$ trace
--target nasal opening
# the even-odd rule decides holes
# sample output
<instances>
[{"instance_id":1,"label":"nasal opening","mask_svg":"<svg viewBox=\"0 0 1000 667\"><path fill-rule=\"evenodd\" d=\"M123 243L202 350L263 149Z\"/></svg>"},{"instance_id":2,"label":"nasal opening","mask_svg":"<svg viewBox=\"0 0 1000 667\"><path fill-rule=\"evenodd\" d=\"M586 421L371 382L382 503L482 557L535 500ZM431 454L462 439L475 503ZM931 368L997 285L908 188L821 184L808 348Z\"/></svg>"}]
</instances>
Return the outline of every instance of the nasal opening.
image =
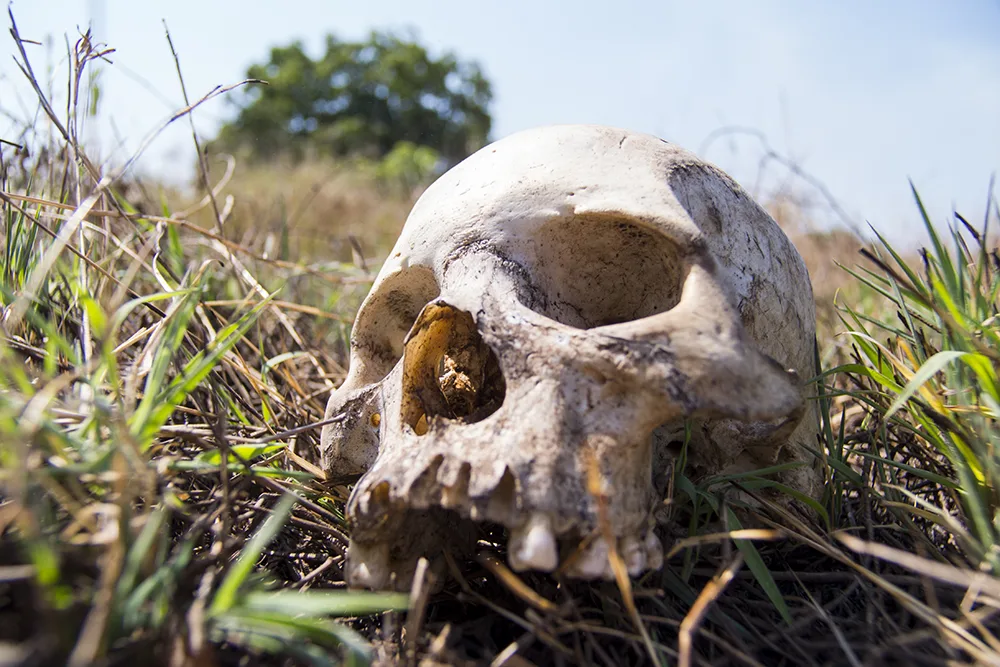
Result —
<instances>
[{"instance_id":1,"label":"nasal opening","mask_svg":"<svg viewBox=\"0 0 1000 667\"><path fill-rule=\"evenodd\" d=\"M471 423L484 419L498 410L504 399L506 386L496 355L481 337L470 314L440 301L427 304L418 317L405 343L403 369L402 421L418 435L426 435L431 418L437 417Z\"/></svg>"}]
</instances>

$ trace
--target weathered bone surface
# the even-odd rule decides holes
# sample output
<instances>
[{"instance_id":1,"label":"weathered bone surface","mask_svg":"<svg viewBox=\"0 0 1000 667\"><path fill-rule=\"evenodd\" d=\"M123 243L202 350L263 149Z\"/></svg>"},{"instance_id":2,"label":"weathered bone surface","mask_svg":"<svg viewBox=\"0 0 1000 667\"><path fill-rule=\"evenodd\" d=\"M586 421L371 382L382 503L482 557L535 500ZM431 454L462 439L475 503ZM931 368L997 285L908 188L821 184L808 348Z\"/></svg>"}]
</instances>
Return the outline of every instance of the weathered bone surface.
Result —
<instances>
[{"instance_id":1,"label":"weathered bone surface","mask_svg":"<svg viewBox=\"0 0 1000 667\"><path fill-rule=\"evenodd\" d=\"M691 425L686 473L694 477L754 469L796 460L806 464L783 473L780 481L811 495L818 480L804 445L815 444L816 422L801 382L813 375L814 308L808 275L800 256L771 218L728 176L686 151L651 136L598 126L554 126L518 133L482 149L437 180L418 201L357 316L352 337L349 377L330 399L321 444L322 465L334 476L362 475L347 505L353 528L346 575L353 586L407 587L418 557L474 550L478 523L500 524L508 534L508 562L516 570L563 570L579 578L610 578L607 542L597 537L599 495L619 552L633 575L662 566L664 549L653 531L652 513L662 496L689 417ZM588 473L598 475L600 494L588 490Z\"/></svg>"}]
</instances>

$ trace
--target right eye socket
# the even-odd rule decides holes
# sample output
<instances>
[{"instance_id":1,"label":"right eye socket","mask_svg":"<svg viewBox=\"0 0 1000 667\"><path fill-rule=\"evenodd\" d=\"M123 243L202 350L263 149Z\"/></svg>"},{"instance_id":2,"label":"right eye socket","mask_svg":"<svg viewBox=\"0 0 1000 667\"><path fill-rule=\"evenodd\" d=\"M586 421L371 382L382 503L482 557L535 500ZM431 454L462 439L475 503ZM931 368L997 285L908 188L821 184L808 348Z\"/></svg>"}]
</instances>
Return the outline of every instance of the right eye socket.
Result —
<instances>
[{"instance_id":1,"label":"right eye socket","mask_svg":"<svg viewBox=\"0 0 1000 667\"><path fill-rule=\"evenodd\" d=\"M421 266L409 266L393 274L387 276L369 296L357 315L352 334L352 345L355 349L355 353L364 358L369 375L379 379L387 375L403 356L404 340L424 306L439 296L440 288L430 268Z\"/></svg>"},{"instance_id":2,"label":"right eye socket","mask_svg":"<svg viewBox=\"0 0 1000 667\"><path fill-rule=\"evenodd\" d=\"M535 266L533 278L546 303L536 306L536 311L563 324L586 329L635 320L670 310L680 302L686 265L676 244L638 223L609 216L578 216L571 218L556 218L543 226L534 239Z\"/></svg>"}]
</instances>

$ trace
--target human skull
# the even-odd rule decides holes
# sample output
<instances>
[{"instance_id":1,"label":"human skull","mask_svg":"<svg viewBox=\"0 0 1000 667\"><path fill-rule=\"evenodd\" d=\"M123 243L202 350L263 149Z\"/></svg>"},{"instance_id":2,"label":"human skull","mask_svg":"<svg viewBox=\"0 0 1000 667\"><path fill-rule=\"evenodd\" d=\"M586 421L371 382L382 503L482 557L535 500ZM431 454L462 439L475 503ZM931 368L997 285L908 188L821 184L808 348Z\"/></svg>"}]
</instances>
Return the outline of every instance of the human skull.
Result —
<instances>
[{"instance_id":1,"label":"human skull","mask_svg":"<svg viewBox=\"0 0 1000 667\"><path fill-rule=\"evenodd\" d=\"M407 586L420 555L432 557L444 549L467 553L475 547L477 521L499 524L508 530L508 563L516 570L560 571L577 578L610 577L608 549L616 549L633 575L662 566L662 548L651 519L686 436L686 475L694 478L800 461L778 475L780 482L812 495L818 478L804 445L814 444L817 426L801 382L814 374L814 307L808 275L801 257L771 218L726 174L677 147L651 136L600 126L553 126L517 133L482 149L442 176L421 196L358 313L352 334L349 375L329 400L321 444L322 466L335 479L361 475L347 505L352 529L346 573L349 584L374 588Z\"/></svg>"}]
</instances>

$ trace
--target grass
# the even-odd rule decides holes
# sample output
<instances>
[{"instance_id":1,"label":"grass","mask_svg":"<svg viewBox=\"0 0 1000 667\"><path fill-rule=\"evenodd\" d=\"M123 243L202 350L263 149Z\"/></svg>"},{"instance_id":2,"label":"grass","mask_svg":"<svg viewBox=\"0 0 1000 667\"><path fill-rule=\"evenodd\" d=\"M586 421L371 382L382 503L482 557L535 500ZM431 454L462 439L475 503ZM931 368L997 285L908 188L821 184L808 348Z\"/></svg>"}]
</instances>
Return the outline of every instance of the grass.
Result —
<instances>
[{"instance_id":1,"label":"grass","mask_svg":"<svg viewBox=\"0 0 1000 667\"><path fill-rule=\"evenodd\" d=\"M766 470L739 477L688 480L681 467L660 513L660 533L670 552L663 571L610 583L565 582L537 574L515 575L503 566L502 535L486 534L483 554L474 562L451 561L439 593L417 586L408 597L347 591L341 577L349 527L342 512L348 488L324 485L312 464L327 393L344 377L349 322L413 197L342 166L314 163L294 168L205 170L214 191L187 201L90 161L76 133L86 118L86 104L68 104L62 116L39 85L41 116L22 136L45 148L28 158L2 143L0 171L0 659L16 664L327 665L398 660L426 664L943 664L1000 662L996 427L1000 261L989 238L997 208L977 227L960 218L940 237L918 203L914 211L929 233L929 251L909 261L882 240L867 249L859 267L851 256L861 243L840 233L797 236L818 285L835 284L818 258L842 257L847 270L836 270L838 294L819 290L822 374L814 382L821 409L825 492L808 515L761 500L754 508L737 500L772 485ZM104 52L85 38L72 47L69 99L85 99L85 67Z\"/></svg>"}]
</instances>

